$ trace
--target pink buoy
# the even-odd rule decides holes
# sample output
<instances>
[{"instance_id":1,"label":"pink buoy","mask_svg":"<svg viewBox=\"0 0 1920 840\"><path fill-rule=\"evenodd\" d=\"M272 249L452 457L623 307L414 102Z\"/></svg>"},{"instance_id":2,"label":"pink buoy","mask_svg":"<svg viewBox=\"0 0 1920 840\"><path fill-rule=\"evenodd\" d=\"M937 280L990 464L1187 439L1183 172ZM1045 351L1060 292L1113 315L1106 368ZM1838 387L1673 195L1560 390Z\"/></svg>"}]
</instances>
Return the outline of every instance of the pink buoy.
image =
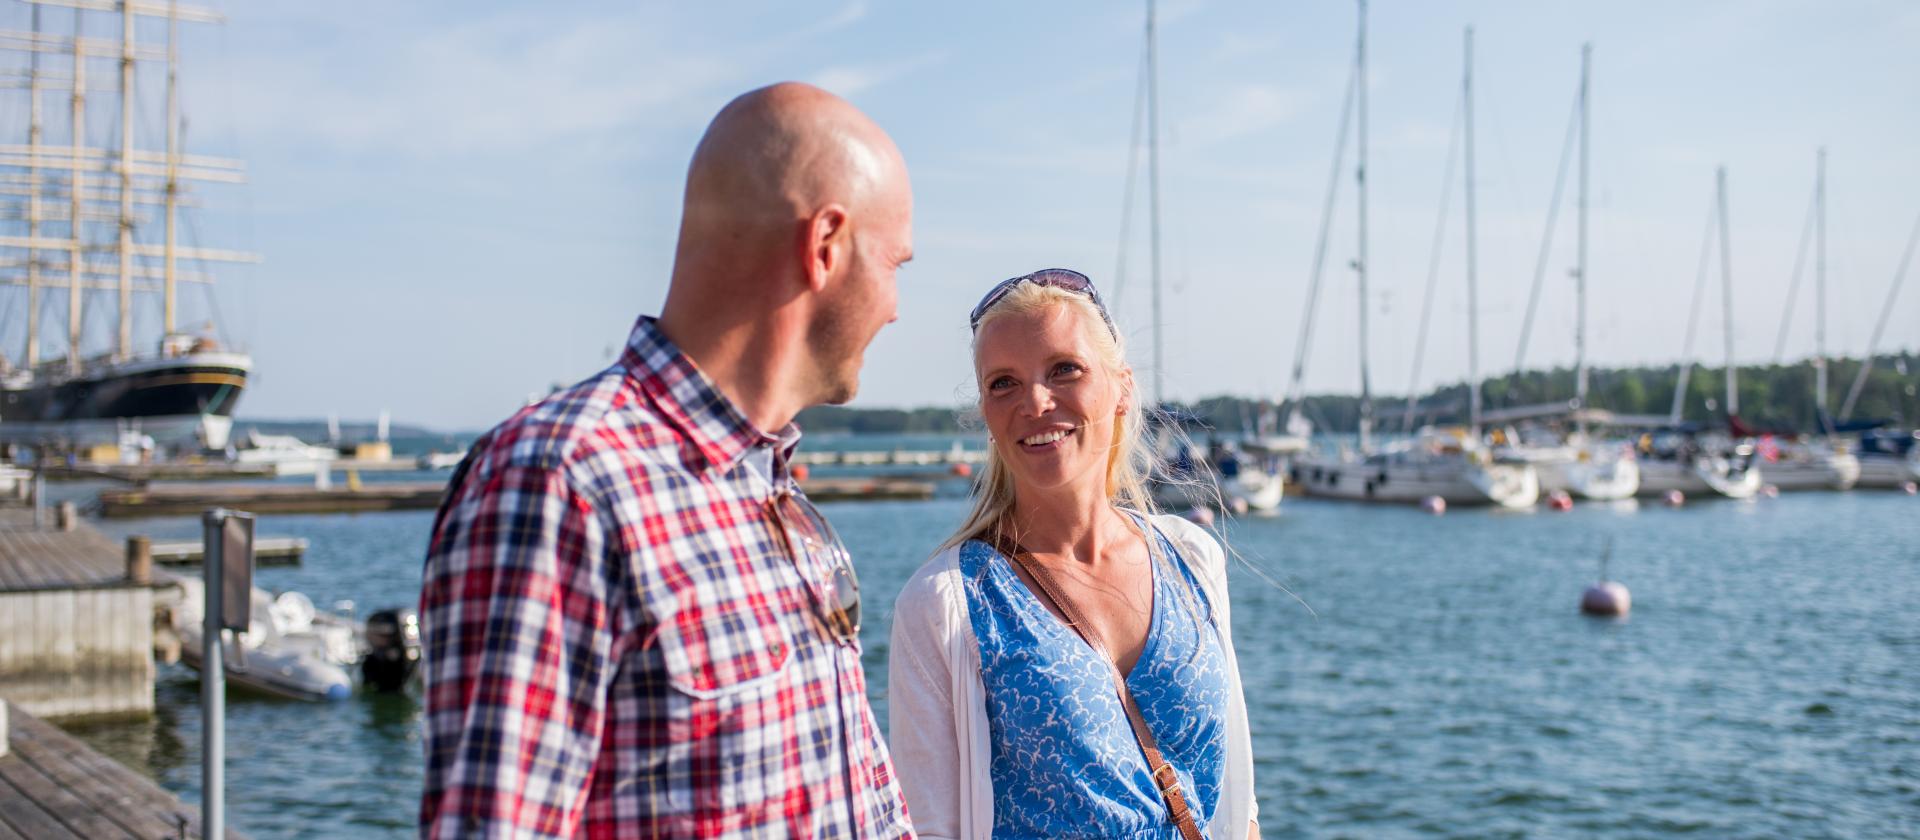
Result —
<instances>
[{"instance_id":1,"label":"pink buoy","mask_svg":"<svg viewBox=\"0 0 1920 840\"><path fill-rule=\"evenodd\" d=\"M1920 484L1910 481L1905 483L1902 488L1907 495L1914 495L1920 492Z\"/></svg>"},{"instance_id":2,"label":"pink buoy","mask_svg":"<svg viewBox=\"0 0 1920 840\"><path fill-rule=\"evenodd\" d=\"M1548 496L1548 506L1554 511L1570 511L1573 507L1573 499L1566 490L1554 490Z\"/></svg>"},{"instance_id":3,"label":"pink buoy","mask_svg":"<svg viewBox=\"0 0 1920 840\"><path fill-rule=\"evenodd\" d=\"M956 477L963 478L971 477L972 473L972 468L970 464L962 462L953 464L949 469L950 474Z\"/></svg>"},{"instance_id":4,"label":"pink buoy","mask_svg":"<svg viewBox=\"0 0 1920 840\"><path fill-rule=\"evenodd\" d=\"M1447 505L1445 499L1436 495L1432 495L1423 498L1421 502L1421 509L1426 512L1437 515L1445 513Z\"/></svg>"},{"instance_id":5,"label":"pink buoy","mask_svg":"<svg viewBox=\"0 0 1920 840\"><path fill-rule=\"evenodd\" d=\"M1244 515L1248 513L1249 509L1249 505L1246 499L1238 497L1234 497L1229 500L1227 505L1231 512L1236 515Z\"/></svg>"},{"instance_id":6,"label":"pink buoy","mask_svg":"<svg viewBox=\"0 0 1920 840\"><path fill-rule=\"evenodd\" d=\"M1631 597L1627 588L1620 583L1609 581L1601 581L1585 589L1581 601L1581 611L1585 614L1607 616L1625 616L1631 609Z\"/></svg>"},{"instance_id":7,"label":"pink buoy","mask_svg":"<svg viewBox=\"0 0 1920 840\"><path fill-rule=\"evenodd\" d=\"M1667 492L1664 497L1665 503L1671 507L1679 507L1685 504L1685 495L1679 490L1675 489Z\"/></svg>"},{"instance_id":8,"label":"pink buoy","mask_svg":"<svg viewBox=\"0 0 1920 840\"><path fill-rule=\"evenodd\" d=\"M1213 512L1210 508L1202 507L1194 507L1187 511L1183 516L1191 521L1204 526L1208 526L1213 524L1215 519Z\"/></svg>"},{"instance_id":9,"label":"pink buoy","mask_svg":"<svg viewBox=\"0 0 1920 840\"><path fill-rule=\"evenodd\" d=\"M1763 487L1761 493L1768 498L1778 498L1780 491L1778 485L1768 484Z\"/></svg>"}]
</instances>

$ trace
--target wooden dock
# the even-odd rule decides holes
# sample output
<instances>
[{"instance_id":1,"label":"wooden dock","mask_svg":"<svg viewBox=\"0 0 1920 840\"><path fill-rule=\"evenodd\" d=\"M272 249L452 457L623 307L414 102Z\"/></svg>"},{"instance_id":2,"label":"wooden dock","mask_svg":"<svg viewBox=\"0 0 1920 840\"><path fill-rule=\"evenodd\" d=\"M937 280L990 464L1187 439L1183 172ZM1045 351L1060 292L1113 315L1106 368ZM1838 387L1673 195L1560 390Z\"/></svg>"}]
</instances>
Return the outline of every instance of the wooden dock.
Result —
<instances>
[{"instance_id":1,"label":"wooden dock","mask_svg":"<svg viewBox=\"0 0 1920 840\"><path fill-rule=\"evenodd\" d=\"M99 494L100 514L108 518L198 515L211 508L223 507L240 509L255 513L330 513L430 509L437 507L446 486L443 481L424 482L382 482L324 488L303 485L255 484L163 486L104 491Z\"/></svg>"},{"instance_id":2,"label":"wooden dock","mask_svg":"<svg viewBox=\"0 0 1920 840\"><path fill-rule=\"evenodd\" d=\"M130 575L126 550L82 522L69 531L50 526L35 530L30 511L0 510L0 694L40 716L146 715L153 710L153 640L154 584Z\"/></svg>"},{"instance_id":3,"label":"wooden dock","mask_svg":"<svg viewBox=\"0 0 1920 840\"><path fill-rule=\"evenodd\" d=\"M242 463L223 461L186 461L124 464L114 463L79 463L72 465L49 464L41 468L49 480L111 480L134 484L144 484L156 481L221 481L271 479L286 476L310 475L322 469L335 474L348 473L415 472L436 469L429 462L429 456L385 459L357 459L345 458L322 461L298 462L294 464Z\"/></svg>"},{"instance_id":4,"label":"wooden dock","mask_svg":"<svg viewBox=\"0 0 1920 840\"><path fill-rule=\"evenodd\" d=\"M254 555L257 566L283 566L298 565L309 545L308 539L296 537L257 537L254 542ZM200 565L204 560L204 542L200 540L182 541L153 542L150 550L153 563L164 565Z\"/></svg>"},{"instance_id":5,"label":"wooden dock","mask_svg":"<svg viewBox=\"0 0 1920 840\"><path fill-rule=\"evenodd\" d=\"M197 838L201 832L199 809L185 803L136 772L99 753L77 739L36 718L17 705L0 709L0 720L7 724L0 740L7 748L0 755L0 840L157 840L161 838ZM245 837L229 829L225 836L241 840Z\"/></svg>"},{"instance_id":6,"label":"wooden dock","mask_svg":"<svg viewBox=\"0 0 1920 840\"><path fill-rule=\"evenodd\" d=\"M831 478L812 478L801 482L801 489L810 500L817 502L855 501L860 500L895 501L920 500L932 498L935 493L935 486L932 482L860 477L835 477Z\"/></svg>"}]
</instances>

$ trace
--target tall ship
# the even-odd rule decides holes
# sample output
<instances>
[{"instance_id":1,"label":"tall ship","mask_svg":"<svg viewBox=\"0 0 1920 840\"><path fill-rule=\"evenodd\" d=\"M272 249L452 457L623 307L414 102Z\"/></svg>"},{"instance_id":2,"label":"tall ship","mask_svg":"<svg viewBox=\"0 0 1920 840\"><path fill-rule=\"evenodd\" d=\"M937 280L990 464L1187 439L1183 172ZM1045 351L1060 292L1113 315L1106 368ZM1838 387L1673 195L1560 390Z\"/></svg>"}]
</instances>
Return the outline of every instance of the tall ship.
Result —
<instances>
[{"instance_id":1,"label":"tall ship","mask_svg":"<svg viewBox=\"0 0 1920 840\"><path fill-rule=\"evenodd\" d=\"M184 149L179 80L181 23L220 23L218 13L165 0L19 0L0 34L5 108L16 119L0 121L0 132L25 127L12 143L0 143L0 313L0 443L61 447L120 442L139 436L173 447L225 448L234 409L248 382L253 360L219 340L210 287L214 264L256 262L256 255L180 242L187 211L200 206L192 184L244 182L244 166L239 160L186 153ZM189 328L182 286L204 288L208 297Z\"/></svg>"}]
</instances>

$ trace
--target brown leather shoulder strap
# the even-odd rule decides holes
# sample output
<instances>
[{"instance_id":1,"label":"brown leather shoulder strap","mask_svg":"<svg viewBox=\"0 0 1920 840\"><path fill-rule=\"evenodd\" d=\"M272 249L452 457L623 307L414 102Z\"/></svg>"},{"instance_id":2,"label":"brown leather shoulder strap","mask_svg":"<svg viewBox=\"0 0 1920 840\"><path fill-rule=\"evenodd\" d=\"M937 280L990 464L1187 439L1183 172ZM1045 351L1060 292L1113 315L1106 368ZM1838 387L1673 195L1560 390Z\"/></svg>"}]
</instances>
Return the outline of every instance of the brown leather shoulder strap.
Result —
<instances>
[{"instance_id":1,"label":"brown leather shoulder strap","mask_svg":"<svg viewBox=\"0 0 1920 840\"><path fill-rule=\"evenodd\" d=\"M1037 585L1038 594L1065 616L1068 624L1108 665L1115 689L1146 762L1153 780L1168 808L1169 821L1177 826L1184 840L1203 840L1180 786L1177 774L1172 766L1163 756L1114 658L1073 603L1059 587L1051 572L1003 532L996 529L994 539L995 548L1026 572Z\"/></svg>"}]
</instances>

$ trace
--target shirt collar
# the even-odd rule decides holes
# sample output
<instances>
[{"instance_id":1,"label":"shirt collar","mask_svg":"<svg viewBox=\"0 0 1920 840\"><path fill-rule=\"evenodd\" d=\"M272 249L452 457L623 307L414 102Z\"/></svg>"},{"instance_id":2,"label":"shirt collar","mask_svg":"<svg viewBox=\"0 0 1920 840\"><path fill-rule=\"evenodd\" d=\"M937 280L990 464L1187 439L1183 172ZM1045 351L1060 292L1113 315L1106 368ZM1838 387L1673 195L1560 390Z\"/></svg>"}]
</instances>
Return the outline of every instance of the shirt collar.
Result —
<instances>
[{"instance_id":1,"label":"shirt collar","mask_svg":"<svg viewBox=\"0 0 1920 840\"><path fill-rule=\"evenodd\" d=\"M756 428L727 396L659 329L654 316L639 317L618 363L663 417L689 441L709 471L730 472L751 449L760 446L775 446L777 471L782 472L800 438L800 427L790 422L775 435Z\"/></svg>"}]
</instances>

